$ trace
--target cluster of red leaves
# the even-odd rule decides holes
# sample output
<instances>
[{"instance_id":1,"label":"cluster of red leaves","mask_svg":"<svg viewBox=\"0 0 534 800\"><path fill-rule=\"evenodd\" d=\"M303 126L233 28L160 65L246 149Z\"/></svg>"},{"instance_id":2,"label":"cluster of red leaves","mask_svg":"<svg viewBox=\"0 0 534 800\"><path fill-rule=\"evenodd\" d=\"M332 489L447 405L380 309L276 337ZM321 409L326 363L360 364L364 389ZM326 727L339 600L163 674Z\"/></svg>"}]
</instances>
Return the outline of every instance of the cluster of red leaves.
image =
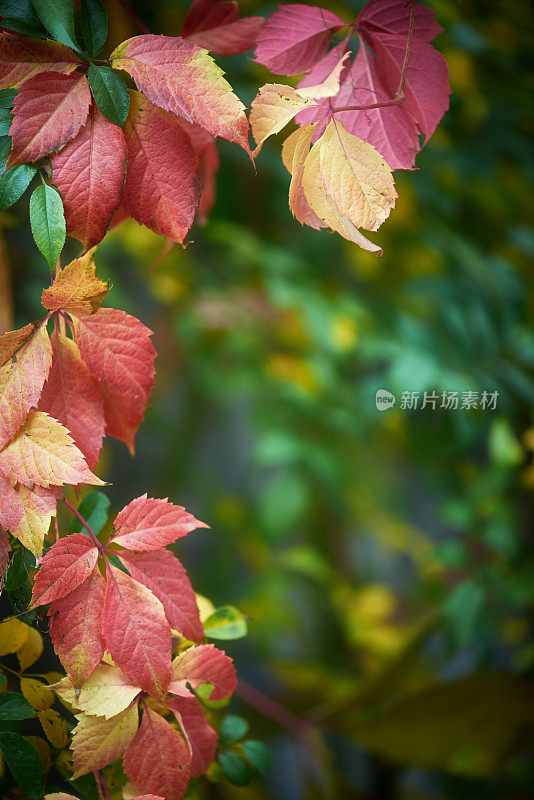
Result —
<instances>
[{"instance_id":1,"label":"cluster of red leaves","mask_svg":"<svg viewBox=\"0 0 534 800\"><path fill-rule=\"evenodd\" d=\"M0 524L39 558L62 485L103 484L94 473L105 433L126 443L132 451L135 435L143 418L154 381L156 353L150 339L152 332L137 319L119 310L99 307L108 292L108 284L95 276L94 254L90 251L58 272L51 286L43 291L42 304L50 312L43 320L4 334L0 340ZM51 337L47 330L51 320L55 325ZM65 320L73 337L67 338Z\"/></svg>"},{"instance_id":2,"label":"cluster of red leaves","mask_svg":"<svg viewBox=\"0 0 534 800\"><path fill-rule=\"evenodd\" d=\"M217 734L207 721L202 704L192 691L206 683L212 686L210 700L220 700L231 695L236 688L236 674L231 658L211 644L196 644L205 638L193 590L180 561L165 547L194 530L205 526L181 507L144 495L131 502L115 518L113 536L104 548L95 537L82 532L69 535L56 542L44 557L35 580L32 597L34 606L49 604L52 643L68 675L54 687L58 695L79 711L72 744L75 777L99 770L123 755L123 769L137 791L157 794L167 800L181 800L190 778L202 774L215 756ZM188 640L172 661L172 632Z\"/></svg>"},{"instance_id":3,"label":"cluster of red leaves","mask_svg":"<svg viewBox=\"0 0 534 800\"><path fill-rule=\"evenodd\" d=\"M132 77L139 91L130 90L130 107L124 130L104 116L93 101L87 73L88 64L62 43L28 37L5 31L0 35L0 88L18 87L10 132L12 148L7 167L48 159L52 180L63 198L68 233L90 248L102 239L117 211L117 219L128 216L176 242L183 242L197 214L204 219L214 199L214 175L218 165L215 137L222 137L248 150L248 123L244 107L204 46L226 55L243 52L253 46L262 18L239 19L237 4L212 0L195 0L185 21L184 37L138 35L120 44L110 56L109 66Z\"/></svg>"}]
</instances>

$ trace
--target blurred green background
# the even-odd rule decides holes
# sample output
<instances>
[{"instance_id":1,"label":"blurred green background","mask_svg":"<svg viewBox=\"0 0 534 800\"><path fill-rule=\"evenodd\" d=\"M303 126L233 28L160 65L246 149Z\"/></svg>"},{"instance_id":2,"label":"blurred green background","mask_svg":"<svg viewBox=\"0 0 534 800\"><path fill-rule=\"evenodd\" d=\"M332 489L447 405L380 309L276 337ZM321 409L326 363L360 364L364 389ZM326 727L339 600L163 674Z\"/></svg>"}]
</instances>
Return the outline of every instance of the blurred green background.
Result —
<instances>
[{"instance_id":1,"label":"blurred green background","mask_svg":"<svg viewBox=\"0 0 534 800\"><path fill-rule=\"evenodd\" d=\"M396 174L399 201L389 220L370 238L384 246L381 260L332 234L305 229L292 219L287 204L289 177L280 160L280 138L268 142L257 161L257 175L240 149L222 142L217 201L206 227L194 229L190 246L162 252L165 241L130 221L113 230L98 249L99 273L115 284L107 302L139 316L153 331L159 358L151 408L138 436L135 459L116 442L107 442L99 473L112 483L107 492L116 510L144 491L183 504L213 529L195 533L177 547L197 590L217 604L236 604L249 618L249 637L226 645L247 685L230 708L250 720L250 734L269 743L273 761L268 777L245 788L206 782L193 789L192 797L273 800L357 799L366 800L527 800L534 796L534 769L527 756L534 732L534 645L530 633L534 595L534 562L529 542L533 527L534 379L532 177L532 73L529 69L534 15L529 2L437 2L431 4L446 32L435 42L448 58L453 92L450 112L418 158L418 171ZM0 217L5 242L2 281L12 274L17 326L36 316L48 269L30 239L26 199ZM401 392L499 391L497 410L400 410ZM155 0L131 4L153 32L178 33L188 4ZM217 59L247 105L270 73L244 56ZM109 3L113 44L135 33L117 3ZM395 408L380 412L374 405L378 388L397 395ZM323 4L349 21L364 3ZM244 0L241 14L268 14L275 6Z\"/></svg>"}]
</instances>

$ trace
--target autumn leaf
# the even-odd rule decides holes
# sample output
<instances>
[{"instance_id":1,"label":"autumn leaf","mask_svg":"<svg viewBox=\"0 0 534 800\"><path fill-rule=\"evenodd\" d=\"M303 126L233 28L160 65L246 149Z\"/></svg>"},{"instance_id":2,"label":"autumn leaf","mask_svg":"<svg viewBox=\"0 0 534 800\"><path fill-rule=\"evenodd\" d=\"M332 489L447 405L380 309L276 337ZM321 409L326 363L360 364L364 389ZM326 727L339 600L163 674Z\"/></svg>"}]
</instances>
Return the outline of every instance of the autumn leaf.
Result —
<instances>
[{"instance_id":1,"label":"autumn leaf","mask_svg":"<svg viewBox=\"0 0 534 800\"><path fill-rule=\"evenodd\" d=\"M138 706L134 706L108 719L93 716L83 715L77 717L78 723L74 729L72 743L74 772L73 780L83 775L103 768L121 756L128 746L138 730Z\"/></svg>"},{"instance_id":2,"label":"autumn leaf","mask_svg":"<svg viewBox=\"0 0 534 800\"><path fill-rule=\"evenodd\" d=\"M260 29L265 21L263 17L246 17L239 20L239 10L237 0L193 0L185 19L182 31L182 36L198 45L219 55L237 55L245 52L253 47Z\"/></svg>"},{"instance_id":3,"label":"autumn leaf","mask_svg":"<svg viewBox=\"0 0 534 800\"><path fill-rule=\"evenodd\" d=\"M68 233L81 241L85 248L90 248L101 241L122 198L126 170L127 148L122 129L110 122L93 104L86 124L74 138L58 153L52 156L52 180L62 196Z\"/></svg>"},{"instance_id":4,"label":"autumn leaf","mask_svg":"<svg viewBox=\"0 0 534 800\"><path fill-rule=\"evenodd\" d=\"M106 648L115 662L134 683L138 684L140 688L157 698L162 698L167 690L171 673L171 630L164 613L163 605L148 589L114 566L107 564L107 587L103 613L103 632Z\"/></svg>"},{"instance_id":5,"label":"autumn leaf","mask_svg":"<svg viewBox=\"0 0 534 800\"><path fill-rule=\"evenodd\" d=\"M289 190L289 207L294 217L302 224L308 225L318 230L324 227L326 223L318 217L316 213L312 210L307 200L302 187L302 178L306 159L309 153L312 139L316 126L312 124L294 131L284 142L282 148L282 160L292 177Z\"/></svg>"},{"instance_id":6,"label":"autumn leaf","mask_svg":"<svg viewBox=\"0 0 534 800\"><path fill-rule=\"evenodd\" d=\"M407 37L410 23L410 15L405 0L369 0L359 13L356 23L358 30L364 30L375 31L378 35L387 34ZM414 35L418 38L429 42L444 30L434 19L435 11L416 2L415 6L414 29Z\"/></svg>"},{"instance_id":7,"label":"autumn leaf","mask_svg":"<svg viewBox=\"0 0 534 800\"><path fill-rule=\"evenodd\" d=\"M170 544L198 528L210 527L199 521L182 507L168 502L166 499L157 499L149 498L144 494L134 500L124 508L117 516L114 523L114 535L111 541L129 550L142 551L158 550Z\"/></svg>"},{"instance_id":8,"label":"autumn leaf","mask_svg":"<svg viewBox=\"0 0 534 800\"><path fill-rule=\"evenodd\" d=\"M83 63L74 52L58 42L19 35L3 30L0 35L0 88L15 87L33 76L43 72L52 71L63 74L70 74Z\"/></svg>"},{"instance_id":9,"label":"autumn leaf","mask_svg":"<svg viewBox=\"0 0 534 800\"><path fill-rule=\"evenodd\" d=\"M252 103L250 117L250 122L253 135L259 148L268 137L275 134L283 129L299 112L308 107L313 107L317 104L311 99L300 96L292 87L281 84L267 84L262 87Z\"/></svg>"},{"instance_id":10,"label":"autumn leaf","mask_svg":"<svg viewBox=\"0 0 534 800\"><path fill-rule=\"evenodd\" d=\"M4 333L0 338L0 366L13 357L16 353L29 338L39 323L29 323L22 328Z\"/></svg>"},{"instance_id":11,"label":"autumn leaf","mask_svg":"<svg viewBox=\"0 0 534 800\"><path fill-rule=\"evenodd\" d=\"M102 632L102 613L105 596L105 580L97 569L93 569L90 575L76 588L67 595L52 602L49 609L50 627L50 634L54 649L74 686L79 687L86 681L100 663L104 653L105 647Z\"/></svg>"},{"instance_id":12,"label":"autumn leaf","mask_svg":"<svg viewBox=\"0 0 534 800\"><path fill-rule=\"evenodd\" d=\"M15 435L20 429L31 409L37 406L43 386L49 371L52 359L52 349L45 323L41 323L36 329L32 336L28 338L17 354L17 360L0 368L0 448L4 447ZM11 340L11 345L22 343L16 337Z\"/></svg>"},{"instance_id":13,"label":"autumn leaf","mask_svg":"<svg viewBox=\"0 0 534 800\"><path fill-rule=\"evenodd\" d=\"M199 126L180 120L181 125L190 138L199 159L201 191L197 212L197 219L200 224L205 224L207 217L215 202L216 188L215 178L219 165L219 159L214 137Z\"/></svg>"},{"instance_id":14,"label":"autumn leaf","mask_svg":"<svg viewBox=\"0 0 534 800\"><path fill-rule=\"evenodd\" d=\"M109 291L109 284L96 277L96 266L94 262L94 248L58 271L50 287L43 290L41 300L44 307L50 311L62 310L78 316L86 316L96 313Z\"/></svg>"},{"instance_id":15,"label":"autumn leaf","mask_svg":"<svg viewBox=\"0 0 534 800\"><path fill-rule=\"evenodd\" d=\"M41 633L34 628L31 628L29 632L28 638L22 647L17 652L17 656L21 671L24 671L34 664L40 657L43 651L43 639Z\"/></svg>"},{"instance_id":16,"label":"autumn leaf","mask_svg":"<svg viewBox=\"0 0 534 800\"><path fill-rule=\"evenodd\" d=\"M196 697L170 697L167 701L168 706L173 712L184 734L187 738L191 750L190 777L198 777L204 773L215 757L218 737L217 733L207 721L202 705Z\"/></svg>"},{"instance_id":17,"label":"autumn leaf","mask_svg":"<svg viewBox=\"0 0 534 800\"><path fill-rule=\"evenodd\" d=\"M200 175L198 158L191 140L176 118L156 106L137 92L132 92L130 110L125 129L128 152L128 166L124 196L124 205L132 217L152 230L179 243L183 242L193 222L200 197Z\"/></svg>"},{"instance_id":18,"label":"autumn leaf","mask_svg":"<svg viewBox=\"0 0 534 800\"><path fill-rule=\"evenodd\" d=\"M78 692L69 678L65 678L51 687L61 699L78 709L92 716L103 717L109 720L127 709L140 692L139 686L132 684L120 668L102 664L97 666Z\"/></svg>"},{"instance_id":19,"label":"autumn leaf","mask_svg":"<svg viewBox=\"0 0 534 800\"><path fill-rule=\"evenodd\" d=\"M170 551L163 549L154 551L133 553L121 553L121 559L133 578L148 588L162 602L167 620L172 628L191 641L201 641L204 637L204 629L199 617L199 612L194 591L184 568L178 559Z\"/></svg>"},{"instance_id":20,"label":"autumn leaf","mask_svg":"<svg viewBox=\"0 0 534 800\"><path fill-rule=\"evenodd\" d=\"M98 557L98 550L90 536L84 533L75 533L66 536L57 541L43 558L35 579L32 595L32 602L34 606L43 605L62 598L79 587L91 574L96 564Z\"/></svg>"},{"instance_id":21,"label":"autumn leaf","mask_svg":"<svg viewBox=\"0 0 534 800\"><path fill-rule=\"evenodd\" d=\"M21 85L13 107L14 119L10 129L12 140L12 150L8 162L8 167L36 161L48 154L58 150L78 133L86 122L91 102L91 94L86 75L77 72L67 75L56 72L41 72L25 81Z\"/></svg>"},{"instance_id":22,"label":"autumn leaf","mask_svg":"<svg viewBox=\"0 0 534 800\"><path fill-rule=\"evenodd\" d=\"M45 537L48 531L52 517L56 515L57 488L29 487L22 485L13 486L0 472L0 524L5 528L29 550L37 557L41 556Z\"/></svg>"},{"instance_id":23,"label":"autumn leaf","mask_svg":"<svg viewBox=\"0 0 534 800\"><path fill-rule=\"evenodd\" d=\"M141 726L127 748L123 761L124 772L136 787L143 792L157 792L167 800L181 800L185 793L189 778L189 765L191 757L187 744L181 734L156 712L145 705Z\"/></svg>"},{"instance_id":24,"label":"autumn leaf","mask_svg":"<svg viewBox=\"0 0 534 800\"><path fill-rule=\"evenodd\" d=\"M44 412L31 411L18 435L0 452L0 472L14 485L19 482L31 488L33 484L47 488L51 486L59 486L66 483L74 485L86 483L96 485L105 485L102 481L91 472L82 454L63 425Z\"/></svg>"},{"instance_id":25,"label":"autumn leaf","mask_svg":"<svg viewBox=\"0 0 534 800\"><path fill-rule=\"evenodd\" d=\"M103 402L105 422L105 430L107 434L126 444L132 456L135 456L135 436L145 416L147 400L143 397L126 394L119 389L113 388L102 382L99 387Z\"/></svg>"},{"instance_id":26,"label":"autumn leaf","mask_svg":"<svg viewBox=\"0 0 534 800\"><path fill-rule=\"evenodd\" d=\"M133 78L139 90L143 92L150 101L164 109L202 127L214 136L219 136L240 145L248 152L248 124L243 105L233 92L222 71L207 52L196 45L179 37L157 36L146 34L128 39L116 48L111 55L112 67L126 71Z\"/></svg>"},{"instance_id":27,"label":"autumn leaf","mask_svg":"<svg viewBox=\"0 0 534 800\"><path fill-rule=\"evenodd\" d=\"M279 6L279 10L269 17L259 32L255 54L255 60L266 66L275 74L294 75L308 71L317 61L325 55L331 35L347 25L336 14L324 9L299 3Z\"/></svg>"},{"instance_id":28,"label":"autumn leaf","mask_svg":"<svg viewBox=\"0 0 534 800\"><path fill-rule=\"evenodd\" d=\"M236 671L231 658L212 644L206 644L189 648L178 655L172 662L172 678L168 688L170 693L187 697L193 696L186 684L188 684L194 689L204 682L212 685L213 689L210 695L210 700L221 700L231 695L237 687Z\"/></svg>"}]
</instances>

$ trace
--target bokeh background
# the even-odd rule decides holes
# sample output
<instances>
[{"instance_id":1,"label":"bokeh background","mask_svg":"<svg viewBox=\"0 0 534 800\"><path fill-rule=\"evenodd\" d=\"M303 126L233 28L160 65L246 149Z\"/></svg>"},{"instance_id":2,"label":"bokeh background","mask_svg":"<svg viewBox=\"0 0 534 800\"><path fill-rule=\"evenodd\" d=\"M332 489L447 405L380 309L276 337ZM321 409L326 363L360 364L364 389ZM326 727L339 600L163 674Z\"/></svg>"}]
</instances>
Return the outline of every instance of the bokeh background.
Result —
<instances>
[{"instance_id":1,"label":"bokeh background","mask_svg":"<svg viewBox=\"0 0 534 800\"><path fill-rule=\"evenodd\" d=\"M99 274L115 283L107 303L135 314L152 327L158 355L156 386L133 460L122 445L107 441L99 474L111 482L107 492L116 510L142 492L179 502L212 526L181 541L177 547L197 590L216 605L235 604L249 619L248 638L226 644L246 685L230 708L250 720L250 735L268 742L273 762L267 777L244 788L208 781L193 788L191 797L245 800L528 800L534 796L534 769L528 755L534 728L534 645L529 633L534 595L534 564L531 547L534 475L533 189L531 37L534 13L527 0L430 2L446 32L435 42L448 58L453 92L450 112L418 158L418 171L397 173L398 205L374 238L385 250L381 260L332 234L301 228L286 206L289 177L280 160L280 139L267 142L254 169L239 148L221 142L216 204L206 226L194 229L188 248L164 248L165 241L130 221L115 228L98 249ZM9 328L12 289L17 326L37 316L47 266L31 242L25 199L2 216L2 324ZM401 392L499 391L497 410L400 410ZM217 59L246 104L269 77L267 70L246 56ZM188 3L155 0L131 4L153 32L179 33ZM109 2L111 46L135 32L118 3ZM364 3L328 3L323 5L350 21ZM398 397L394 409L376 411L376 390L387 389ZM242 14L268 14L275 5L243 0Z\"/></svg>"}]
</instances>

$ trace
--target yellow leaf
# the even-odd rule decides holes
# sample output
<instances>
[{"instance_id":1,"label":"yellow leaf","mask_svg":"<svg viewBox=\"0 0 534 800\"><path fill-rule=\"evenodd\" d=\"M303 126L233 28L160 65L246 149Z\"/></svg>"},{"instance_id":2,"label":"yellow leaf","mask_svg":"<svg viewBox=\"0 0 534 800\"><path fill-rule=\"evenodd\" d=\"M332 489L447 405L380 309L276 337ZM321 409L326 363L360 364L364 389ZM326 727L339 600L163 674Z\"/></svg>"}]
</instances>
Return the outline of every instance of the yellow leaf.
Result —
<instances>
[{"instance_id":1,"label":"yellow leaf","mask_svg":"<svg viewBox=\"0 0 534 800\"><path fill-rule=\"evenodd\" d=\"M61 309L79 316L89 315L96 312L109 291L109 284L97 278L95 272L94 253L97 248L92 248L79 258L73 261L57 273L52 285L42 292L42 303L45 308L51 311Z\"/></svg>"},{"instance_id":2,"label":"yellow leaf","mask_svg":"<svg viewBox=\"0 0 534 800\"><path fill-rule=\"evenodd\" d=\"M339 93L340 87L340 80L341 74L345 61L350 57L350 53L345 53L336 65L332 71L322 83L315 85L296 89L297 94L304 98L308 98L317 100L332 97Z\"/></svg>"},{"instance_id":3,"label":"yellow leaf","mask_svg":"<svg viewBox=\"0 0 534 800\"><path fill-rule=\"evenodd\" d=\"M250 115L250 125L255 140L258 146L254 154L257 153L266 139L282 130L299 112L308 107L312 107L316 105L315 101L299 95L293 87L281 84L267 84L262 87L252 103Z\"/></svg>"},{"instance_id":4,"label":"yellow leaf","mask_svg":"<svg viewBox=\"0 0 534 800\"><path fill-rule=\"evenodd\" d=\"M100 769L121 756L137 732L138 726L138 710L136 705L107 720L102 717L83 715L77 717L78 723L73 732L72 748L75 773L73 779Z\"/></svg>"},{"instance_id":5,"label":"yellow leaf","mask_svg":"<svg viewBox=\"0 0 534 800\"><path fill-rule=\"evenodd\" d=\"M15 653L24 645L29 636L30 626L17 619L6 619L0 622L0 656Z\"/></svg>"},{"instance_id":6,"label":"yellow leaf","mask_svg":"<svg viewBox=\"0 0 534 800\"><path fill-rule=\"evenodd\" d=\"M51 757L50 748L47 742L39 736L30 735L25 737L36 749L41 759L44 773L46 774L49 770L51 766Z\"/></svg>"},{"instance_id":7,"label":"yellow leaf","mask_svg":"<svg viewBox=\"0 0 534 800\"><path fill-rule=\"evenodd\" d=\"M38 711L38 716L45 734L47 738L54 748L60 749L66 746L67 742L67 723L65 719L61 717L59 713L52 709Z\"/></svg>"},{"instance_id":8,"label":"yellow leaf","mask_svg":"<svg viewBox=\"0 0 534 800\"><path fill-rule=\"evenodd\" d=\"M64 678L52 687L60 698L85 713L97 716L102 716L108 719L122 712L140 692L139 687L131 684L119 668L105 665L99 665L83 685L77 696L74 686L68 678Z\"/></svg>"},{"instance_id":9,"label":"yellow leaf","mask_svg":"<svg viewBox=\"0 0 534 800\"><path fill-rule=\"evenodd\" d=\"M22 677L20 683L21 687L21 691L26 700L37 710L45 710L51 707L55 701L55 697L52 691L42 682L34 678Z\"/></svg>"},{"instance_id":10,"label":"yellow leaf","mask_svg":"<svg viewBox=\"0 0 534 800\"><path fill-rule=\"evenodd\" d=\"M311 142L316 125L312 124L303 127L296 131L285 141L282 150L282 158L292 177L289 190L289 207L294 217L302 224L308 225L317 230L325 226L325 222L312 210L303 189L302 182L304 169L310 150ZM291 156L291 166L287 165Z\"/></svg>"},{"instance_id":11,"label":"yellow leaf","mask_svg":"<svg viewBox=\"0 0 534 800\"><path fill-rule=\"evenodd\" d=\"M21 648L17 651L17 655L21 671L28 669L32 665L40 658L43 650L43 640L41 634L36 629L31 628L27 639Z\"/></svg>"}]
</instances>

